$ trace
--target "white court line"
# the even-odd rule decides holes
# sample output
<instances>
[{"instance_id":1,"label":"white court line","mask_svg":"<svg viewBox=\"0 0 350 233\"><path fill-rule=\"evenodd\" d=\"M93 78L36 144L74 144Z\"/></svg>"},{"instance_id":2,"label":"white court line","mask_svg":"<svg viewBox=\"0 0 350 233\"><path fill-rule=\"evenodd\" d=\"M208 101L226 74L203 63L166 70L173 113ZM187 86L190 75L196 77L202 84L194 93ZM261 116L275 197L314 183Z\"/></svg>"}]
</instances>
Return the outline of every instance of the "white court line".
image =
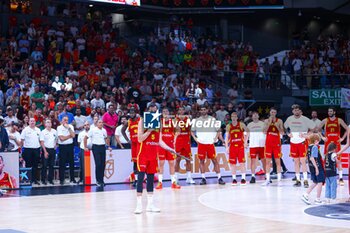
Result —
<instances>
[{"instance_id":1,"label":"white court line","mask_svg":"<svg viewBox=\"0 0 350 233\"><path fill-rule=\"evenodd\" d=\"M267 187L261 187L261 181L253 185L231 187L223 189L214 190L203 194L198 198L199 202L203 205L210 208L227 213L268 220L300 224L324 226L342 228L350 228L350 221L330 219L312 216L304 213L304 210L315 205L308 206L303 203L300 198L302 194L307 189L292 187L293 183L289 181L283 181L283 186L279 187L275 185L271 185ZM347 196L347 186L338 188L338 197ZM315 190L310 196L315 198L316 190ZM324 189L321 197L324 197Z\"/></svg>"}]
</instances>

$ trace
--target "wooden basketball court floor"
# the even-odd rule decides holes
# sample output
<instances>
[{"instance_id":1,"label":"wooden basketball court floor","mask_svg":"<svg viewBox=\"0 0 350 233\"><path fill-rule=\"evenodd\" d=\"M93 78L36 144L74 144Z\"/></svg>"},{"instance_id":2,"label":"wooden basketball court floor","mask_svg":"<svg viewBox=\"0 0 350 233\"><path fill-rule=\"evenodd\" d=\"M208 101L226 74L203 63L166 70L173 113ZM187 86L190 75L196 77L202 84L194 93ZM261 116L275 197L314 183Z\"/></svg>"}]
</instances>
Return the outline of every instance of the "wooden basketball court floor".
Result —
<instances>
[{"instance_id":1,"label":"wooden basketball court floor","mask_svg":"<svg viewBox=\"0 0 350 233\"><path fill-rule=\"evenodd\" d=\"M135 207L135 190L110 191L54 195L31 196L25 197L0 198L0 233L15 232L49 233L54 232L74 233L103 232L178 232L211 232L215 233L226 232L337 232L350 232L350 221L315 217L304 213L305 209L311 207L304 204L300 199L301 194L306 190L302 187L296 188L292 186L292 182L289 178L277 186L276 182L267 187L261 187L262 180L255 184L243 186L232 186L228 182L224 187L216 184L209 184L205 186L184 186L179 190L172 190L168 188L155 192L155 204L162 209L161 213L151 213L145 212L140 215L133 214ZM338 199L344 201L348 198L347 181L345 187L338 187ZM146 205L146 196L144 196L144 209ZM316 197L314 192L312 198Z\"/></svg>"}]
</instances>

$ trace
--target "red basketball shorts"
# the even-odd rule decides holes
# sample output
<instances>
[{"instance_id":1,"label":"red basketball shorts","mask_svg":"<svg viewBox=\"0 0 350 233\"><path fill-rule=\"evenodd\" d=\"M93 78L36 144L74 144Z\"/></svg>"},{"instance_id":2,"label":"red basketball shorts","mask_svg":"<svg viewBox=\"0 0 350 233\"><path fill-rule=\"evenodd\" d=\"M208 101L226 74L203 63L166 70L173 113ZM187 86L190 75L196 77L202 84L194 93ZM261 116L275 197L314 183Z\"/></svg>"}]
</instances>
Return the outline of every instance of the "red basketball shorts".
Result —
<instances>
[{"instance_id":1,"label":"red basketball shorts","mask_svg":"<svg viewBox=\"0 0 350 233\"><path fill-rule=\"evenodd\" d=\"M201 160L203 160L207 158L209 159L213 159L216 158L216 152L214 144L204 144L198 143L198 150L197 155L198 153L198 158Z\"/></svg>"},{"instance_id":2,"label":"red basketball shorts","mask_svg":"<svg viewBox=\"0 0 350 233\"><path fill-rule=\"evenodd\" d=\"M253 159L260 158L258 159L263 159L265 158L264 147L256 147L254 148L250 148L250 157Z\"/></svg>"},{"instance_id":3,"label":"red basketball shorts","mask_svg":"<svg viewBox=\"0 0 350 233\"><path fill-rule=\"evenodd\" d=\"M234 165L238 163L245 163L245 159L244 146L242 145L230 145L229 150L229 163Z\"/></svg>"}]
</instances>

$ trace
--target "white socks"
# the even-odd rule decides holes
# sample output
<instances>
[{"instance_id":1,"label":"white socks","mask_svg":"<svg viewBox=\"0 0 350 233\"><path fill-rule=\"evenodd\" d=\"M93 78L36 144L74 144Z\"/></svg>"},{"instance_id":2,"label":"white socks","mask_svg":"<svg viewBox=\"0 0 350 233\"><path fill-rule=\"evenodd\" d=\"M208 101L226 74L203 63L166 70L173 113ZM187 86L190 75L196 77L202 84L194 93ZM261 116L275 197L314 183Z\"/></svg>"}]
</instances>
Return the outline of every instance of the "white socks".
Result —
<instances>
[{"instance_id":1,"label":"white socks","mask_svg":"<svg viewBox=\"0 0 350 233\"><path fill-rule=\"evenodd\" d=\"M270 182L270 173L268 172L266 172L266 180Z\"/></svg>"},{"instance_id":2,"label":"white socks","mask_svg":"<svg viewBox=\"0 0 350 233\"><path fill-rule=\"evenodd\" d=\"M246 174L244 173L242 173L242 179L246 179Z\"/></svg>"},{"instance_id":3,"label":"white socks","mask_svg":"<svg viewBox=\"0 0 350 233\"><path fill-rule=\"evenodd\" d=\"M219 179L221 178L221 174L219 172L217 175L218 180Z\"/></svg>"},{"instance_id":4,"label":"white socks","mask_svg":"<svg viewBox=\"0 0 350 233\"><path fill-rule=\"evenodd\" d=\"M187 171L187 178L190 179L191 177L191 172L189 171Z\"/></svg>"},{"instance_id":5,"label":"white socks","mask_svg":"<svg viewBox=\"0 0 350 233\"><path fill-rule=\"evenodd\" d=\"M142 209L142 196L137 196L137 203L136 208L134 212L136 214L141 214L143 210Z\"/></svg>"},{"instance_id":6,"label":"white socks","mask_svg":"<svg viewBox=\"0 0 350 233\"><path fill-rule=\"evenodd\" d=\"M339 170L338 174L339 172L339 179L342 179L343 177L343 171L341 170Z\"/></svg>"},{"instance_id":7,"label":"white socks","mask_svg":"<svg viewBox=\"0 0 350 233\"><path fill-rule=\"evenodd\" d=\"M255 177L255 174L251 174L252 177Z\"/></svg>"},{"instance_id":8,"label":"white socks","mask_svg":"<svg viewBox=\"0 0 350 233\"><path fill-rule=\"evenodd\" d=\"M300 180L300 173L296 173L295 176L296 174L296 178L299 182Z\"/></svg>"},{"instance_id":9,"label":"white socks","mask_svg":"<svg viewBox=\"0 0 350 233\"><path fill-rule=\"evenodd\" d=\"M159 174L158 176L158 180L161 184L163 180L163 175L161 174Z\"/></svg>"},{"instance_id":10,"label":"white socks","mask_svg":"<svg viewBox=\"0 0 350 233\"><path fill-rule=\"evenodd\" d=\"M277 180L280 181L281 181L281 176L282 178L281 173L277 173Z\"/></svg>"},{"instance_id":11,"label":"white socks","mask_svg":"<svg viewBox=\"0 0 350 233\"><path fill-rule=\"evenodd\" d=\"M171 175L171 181L172 183L176 183L176 179L175 175Z\"/></svg>"},{"instance_id":12,"label":"white socks","mask_svg":"<svg viewBox=\"0 0 350 233\"><path fill-rule=\"evenodd\" d=\"M142 196L137 196L137 206L142 206Z\"/></svg>"},{"instance_id":13,"label":"white socks","mask_svg":"<svg viewBox=\"0 0 350 233\"><path fill-rule=\"evenodd\" d=\"M206 179L205 174L203 172L201 175L202 178Z\"/></svg>"},{"instance_id":14,"label":"white socks","mask_svg":"<svg viewBox=\"0 0 350 233\"><path fill-rule=\"evenodd\" d=\"M303 172L303 177L304 181L308 179L307 172Z\"/></svg>"},{"instance_id":15,"label":"white socks","mask_svg":"<svg viewBox=\"0 0 350 233\"><path fill-rule=\"evenodd\" d=\"M153 204L153 194L147 194L147 198L148 204Z\"/></svg>"},{"instance_id":16,"label":"white socks","mask_svg":"<svg viewBox=\"0 0 350 233\"><path fill-rule=\"evenodd\" d=\"M232 179L235 180L236 179L236 175L232 175Z\"/></svg>"}]
</instances>

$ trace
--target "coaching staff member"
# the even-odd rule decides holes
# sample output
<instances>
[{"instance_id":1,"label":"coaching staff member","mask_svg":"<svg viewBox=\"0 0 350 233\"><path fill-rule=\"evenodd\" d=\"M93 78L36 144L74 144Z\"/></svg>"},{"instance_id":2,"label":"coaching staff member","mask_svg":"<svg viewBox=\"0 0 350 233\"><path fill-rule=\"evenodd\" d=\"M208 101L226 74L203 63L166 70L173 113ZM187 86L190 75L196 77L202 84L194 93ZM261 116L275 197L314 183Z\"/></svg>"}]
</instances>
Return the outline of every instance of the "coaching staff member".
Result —
<instances>
[{"instance_id":1,"label":"coaching staff member","mask_svg":"<svg viewBox=\"0 0 350 233\"><path fill-rule=\"evenodd\" d=\"M69 162L70 176L70 183L72 184L76 184L76 182L74 178L74 147L73 140L75 137L74 129L72 125L68 124L68 118L69 117L65 116L62 119L61 124L57 129L58 140L59 148L59 172L60 184L62 185L64 184L65 176L65 170L66 162Z\"/></svg>"},{"instance_id":2,"label":"coaching staff member","mask_svg":"<svg viewBox=\"0 0 350 233\"><path fill-rule=\"evenodd\" d=\"M97 127L91 129L85 137L84 140L84 146L85 151L88 151L88 147L87 145L88 137L91 141L92 145L92 150L95 162L95 169L96 183L98 187L104 186L104 175L106 159L106 146L108 147L109 151L112 151L112 148L110 146L110 140L108 137L106 129L103 128L103 122L102 120L98 120Z\"/></svg>"}]
</instances>

